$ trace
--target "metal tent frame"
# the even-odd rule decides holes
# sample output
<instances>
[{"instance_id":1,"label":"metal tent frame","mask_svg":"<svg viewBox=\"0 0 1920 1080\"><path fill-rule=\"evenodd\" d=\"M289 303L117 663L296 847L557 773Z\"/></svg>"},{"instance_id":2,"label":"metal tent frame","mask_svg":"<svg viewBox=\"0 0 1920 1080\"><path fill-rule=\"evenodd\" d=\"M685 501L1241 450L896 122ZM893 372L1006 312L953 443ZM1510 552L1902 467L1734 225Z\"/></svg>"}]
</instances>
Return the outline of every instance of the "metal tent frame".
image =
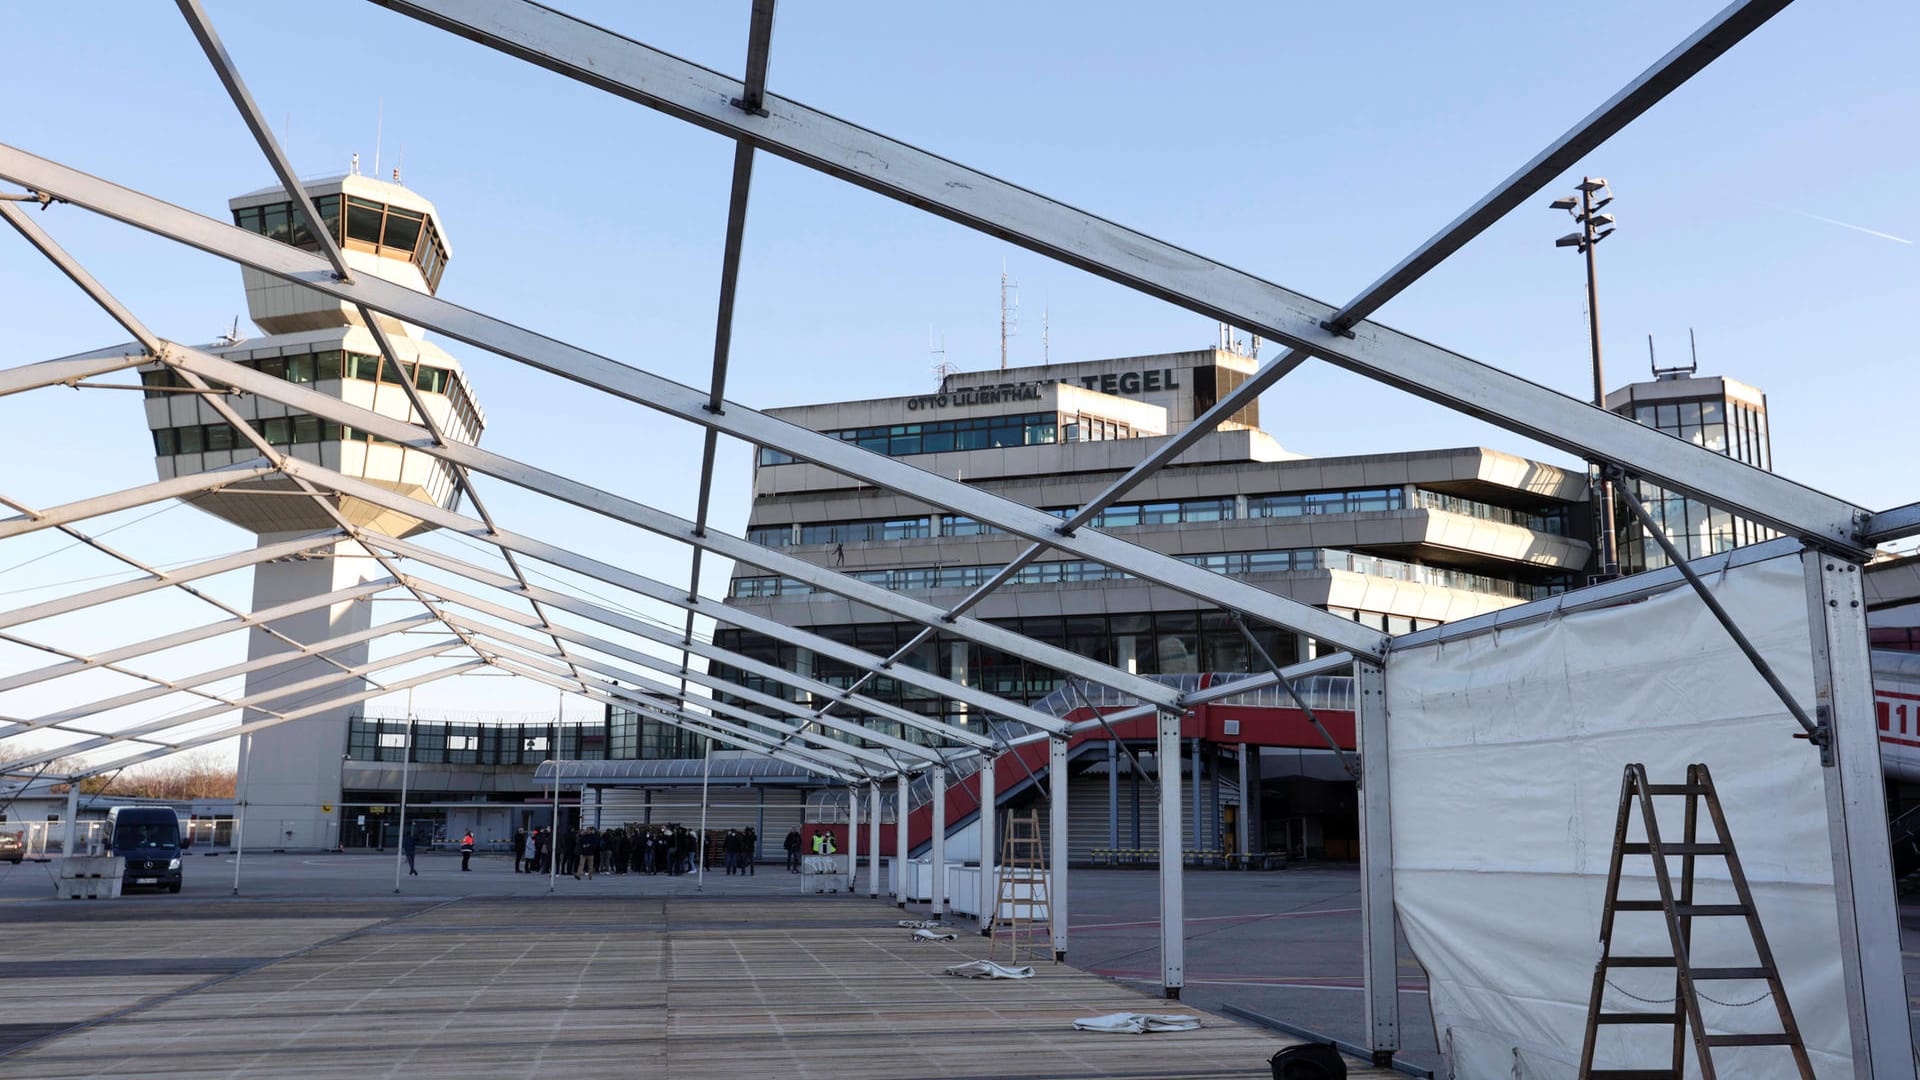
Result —
<instances>
[{"instance_id":1,"label":"metal tent frame","mask_svg":"<svg viewBox=\"0 0 1920 1080\"><path fill-rule=\"evenodd\" d=\"M950 751L887 735L872 723L898 724L990 761L998 736L888 706L858 691L882 674L1013 722L1050 741L1057 771L1072 731L1122 715L1157 716L1161 761L1179 760L1179 722L1188 707L1352 662L1360 682L1366 1001L1370 1048L1383 1061L1399 1048L1387 785L1367 782L1388 732L1381 661L1394 641L1355 623L1091 529L1095 516L1313 356L1600 464L1616 467L1772 526L1809 551L1810 589L1833 600L1819 643L1822 700L1836 732L1831 806L1857 1064L1863 1075L1904 1075L1910 1068L1890 879L1877 878L1887 860L1877 758L1856 748L1873 727L1862 608L1841 606L1873 544L1920 533L1920 503L1876 514L1371 321L1374 312L1785 7L1788 0L1735 1L1342 307L1332 306L768 92L774 0L753 0L743 77L712 71L527 0L372 0L380 6L735 140L710 384L702 391L371 276L354 276L336 242L318 232L318 256L1 144L0 175L29 193L0 200L0 216L128 330L136 344L0 371L0 397L159 362L241 433L259 459L228 469L106 493L0 521L0 539L53 527L143 572L146 577L0 613L0 630L162 589L177 589L218 606L226 618L84 656L9 633L0 638L60 657L57 663L0 678L7 690L101 668L138 679L150 688L0 727L0 735L51 729L140 750L92 771L116 768L485 667L628 708L726 744L787 762L877 798L881 780L931 772L938 819ZM726 398L733 314L754 160L763 151L1285 344L1288 349L1066 520L780 420ZM374 313L388 315L698 426L704 437L696 513L691 520L446 437L406 382L413 423L384 417L162 338L147 329L21 209L24 200L72 204L353 304L387 360L394 352ZM1029 539L1031 547L959 603L943 610L711 528L708 515L719 435L725 434L954 511ZM1339 649L1337 655L1207 691L1182 692L968 617L977 603L1049 550L1092 560ZM246 614L211 599L192 582L345 542L379 562L385 577L302 605L399 595L422 613L255 662L172 681L125 666L143 655L264 625L293 606ZM268 476L283 478L334 518L336 530L164 571L106 547L76 526L109 513ZM227 403L236 394L250 394L366 431L445 463L475 516L417 502L279 451ZM878 657L700 596L705 553L764 567L924 627L908 646ZM475 472L666 537L691 548L692 572L683 589L499 527L474 488ZM937 633L990 644L1138 701L1130 710L1076 725L911 667L906 654ZM320 218L198 0L176 2L286 192L313 221ZM751 629L850 664L865 674L845 690L696 640L699 618ZM344 495L402 510L498 554L507 573L353 525L330 502ZM589 596L533 584L526 563L540 563L685 611L683 632L668 634ZM735 665L819 702L817 708L726 687L753 710L692 694L694 657ZM1161 858L1162 989L1175 998L1183 985L1180 858ZM332 669L253 701L212 695L198 686L241 671L300 663ZM1665 571L1488 616L1492 624L1680 584ZM91 712L173 694L208 700L179 716L107 731L83 726ZM348 667L330 654L362 640L431 628L451 636L370 664ZM1178 770L1167 769L1159 788L1162 836L1182 835ZM365 676L464 652L470 657L380 684ZM1056 896L1064 897L1064 801L1055 801ZM678 664L612 639L618 633L678 652ZM1065 955L1065 921L1056 918L1054 948ZM238 723L195 727L241 709ZM22 757L0 773L46 763Z\"/></svg>"}]
</instances>

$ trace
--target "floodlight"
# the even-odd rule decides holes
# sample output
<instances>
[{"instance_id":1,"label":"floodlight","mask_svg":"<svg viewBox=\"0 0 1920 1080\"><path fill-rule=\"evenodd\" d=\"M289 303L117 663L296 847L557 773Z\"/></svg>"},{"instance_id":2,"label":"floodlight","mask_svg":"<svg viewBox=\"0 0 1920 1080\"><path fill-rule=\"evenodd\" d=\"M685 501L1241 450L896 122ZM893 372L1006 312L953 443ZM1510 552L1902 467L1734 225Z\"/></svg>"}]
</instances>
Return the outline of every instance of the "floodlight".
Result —
<instances>
[{"instance_id":1,"label":"floodlight","mask_svg":"<svg viewBox=\"0 0 1920 1080\"><path fill-rule=\"evenodd\" d=\"M1576 208L1577 203L1575 199L1571 197L1563 197L1553 201L1550 205L1554 209L1565 210L1571 212Z\"/></svg>"},{"instance_id":2,"label":"floodlight","mask_svg":"<svg viewBox=\"0 0 1920 1080\"><path fill-rule=\"evenodd\" d=\"M1592 209L1597 210L1602 208L1611 203L1613 199L1612 195L1608 195L1592 203Z\"/></svg>"},{"instance_id":3,"label":"floodlight","mask_svg":"<svg viewBox=\"0 0 1920 1080\"><path fill-rule=\"evenodd\" d=\"M1613 226L1615 223L1615 217L1611 214L1596 214L1591 216L1591 225L1597 228L1605 226Z\"/></svg>"},{"instance_id":4,"label":"floodlight","mask_svg":"<svg viewBox=\"0 0 1920 1080\"><path fill-rule=\"evenodd\" d=\"M1608 187L1608 182L1603 178L1587 178L1578 185L1578 190L1589 192L1594 192Z\"/></svg>"},{"instance_id":5,"label":"floodlight","mask_svg":"<svg viewBox=\"0 0 1920 1080\"><path fill-rule=\"evenodd\" d=\"M1570 233L1556 240L1555 247L1576 247L1583 243L1584 238L1582 233L1577 232Z\"/></svg>"},{"instance_id":6,"label":"floodlight","mask_svg":"<svg viewBox=\"0 0 1920 1080\"><path fill-rule=\"evenodd\" d=\"M1612 227L1596 234L1594 238L1595 243L1611 235L1615 231Z\"/></svg>"}]
</instances>

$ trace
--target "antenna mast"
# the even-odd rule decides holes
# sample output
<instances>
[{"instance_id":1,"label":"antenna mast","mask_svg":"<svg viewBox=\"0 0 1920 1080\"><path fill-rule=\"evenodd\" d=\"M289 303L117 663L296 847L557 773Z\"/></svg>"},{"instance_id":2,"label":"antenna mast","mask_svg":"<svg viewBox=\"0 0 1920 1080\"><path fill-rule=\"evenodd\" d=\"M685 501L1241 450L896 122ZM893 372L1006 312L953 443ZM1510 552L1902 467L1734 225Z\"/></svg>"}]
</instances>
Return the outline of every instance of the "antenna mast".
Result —
<instances>
[{"instance_id":1,"label":"antenna mast","mask_svg":"<svg viewBox=\"0 0 1920 1080\"><path fill-rule=\"evenodd\" d=\"M934 359L932 370L936 380L936 390L943 390L948 377L958 371L957 365L950 363L947 358L943 333L939 338L936 346L933 328L929 327L929 350Z\"/></svg>"},{"instance_id":2,"label":"antenna mast","mask_svg":"<svg viewBox=\"0 0 1920 1080\"><path fill-rule=\"evenodd\" d=\"M1000 283L1000 371L1007 371L1009 364L1009 340L1017 331L1018 298L1017 293L1018 283L1009 278L1004 259ZM1010 289L1012 298L1011 306L1009 302Z\"/></svg>"}]
</instances>

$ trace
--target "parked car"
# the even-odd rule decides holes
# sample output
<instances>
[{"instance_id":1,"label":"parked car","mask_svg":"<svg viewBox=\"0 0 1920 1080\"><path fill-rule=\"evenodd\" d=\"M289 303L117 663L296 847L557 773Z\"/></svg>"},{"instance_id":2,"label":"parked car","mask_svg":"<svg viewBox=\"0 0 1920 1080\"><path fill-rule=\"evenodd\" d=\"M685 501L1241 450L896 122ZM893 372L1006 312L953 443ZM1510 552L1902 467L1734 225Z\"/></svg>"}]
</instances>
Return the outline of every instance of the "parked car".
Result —
<instances>
[{"instance_id":1,"label":"parked car","mask_svg":"<svg viewBox=\"0 0 1920 1080\"><path fill-rule=\"evenodd\" d=\"M173 893L180 893L183 884L182 865L183 846L178 816L170 807L114 807L109 813L105 834L110 853L126 859L122 891L139 887L164 888Z\"/></svg>"},{"instance_id":2,"label":"parked car","mask_svg":"<svg viewBox=\"0 0 1920 1080\"><path fill-rule=\"evenodd\" d=\"M18 834L8 833L0 833L0 860L5 860L17 865L24 860L24 846Z\"/></svg>"}]
</instances>

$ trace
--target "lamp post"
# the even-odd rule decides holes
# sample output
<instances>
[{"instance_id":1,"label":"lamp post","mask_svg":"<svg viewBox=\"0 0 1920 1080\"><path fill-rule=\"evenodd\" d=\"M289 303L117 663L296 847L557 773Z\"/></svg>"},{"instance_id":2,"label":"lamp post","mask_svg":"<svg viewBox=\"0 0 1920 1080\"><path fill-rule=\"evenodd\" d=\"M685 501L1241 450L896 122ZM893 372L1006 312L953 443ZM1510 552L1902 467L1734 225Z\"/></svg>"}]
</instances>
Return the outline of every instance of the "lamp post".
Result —
<instances>
[{"instance_id":1,"label":"lamp post","mask_svg":"<svg viewBox=\"0 0 1920 1080\"><path fill-rule=\"evenodd\" d=\"M1607 182L1603 178L1583 177L1577 195L1558 198L1551 203L1552 208L1568 211L1581 228L1556 240L1556 247L1572 247L1584 256L1593 384L1593 403L1597 408L1606 409L1601 337L1597 305L1597 282L1594 250L1598 243L1614 232L1614 214L1598 212L1614 200ZM1600 538L1597 580L1608 580L1619 575L1612 484L1603 471L1605 463L1593 462L1594 471L1590 476L1590 490L1594 492Z\"/></svg>"}]
</instances>

